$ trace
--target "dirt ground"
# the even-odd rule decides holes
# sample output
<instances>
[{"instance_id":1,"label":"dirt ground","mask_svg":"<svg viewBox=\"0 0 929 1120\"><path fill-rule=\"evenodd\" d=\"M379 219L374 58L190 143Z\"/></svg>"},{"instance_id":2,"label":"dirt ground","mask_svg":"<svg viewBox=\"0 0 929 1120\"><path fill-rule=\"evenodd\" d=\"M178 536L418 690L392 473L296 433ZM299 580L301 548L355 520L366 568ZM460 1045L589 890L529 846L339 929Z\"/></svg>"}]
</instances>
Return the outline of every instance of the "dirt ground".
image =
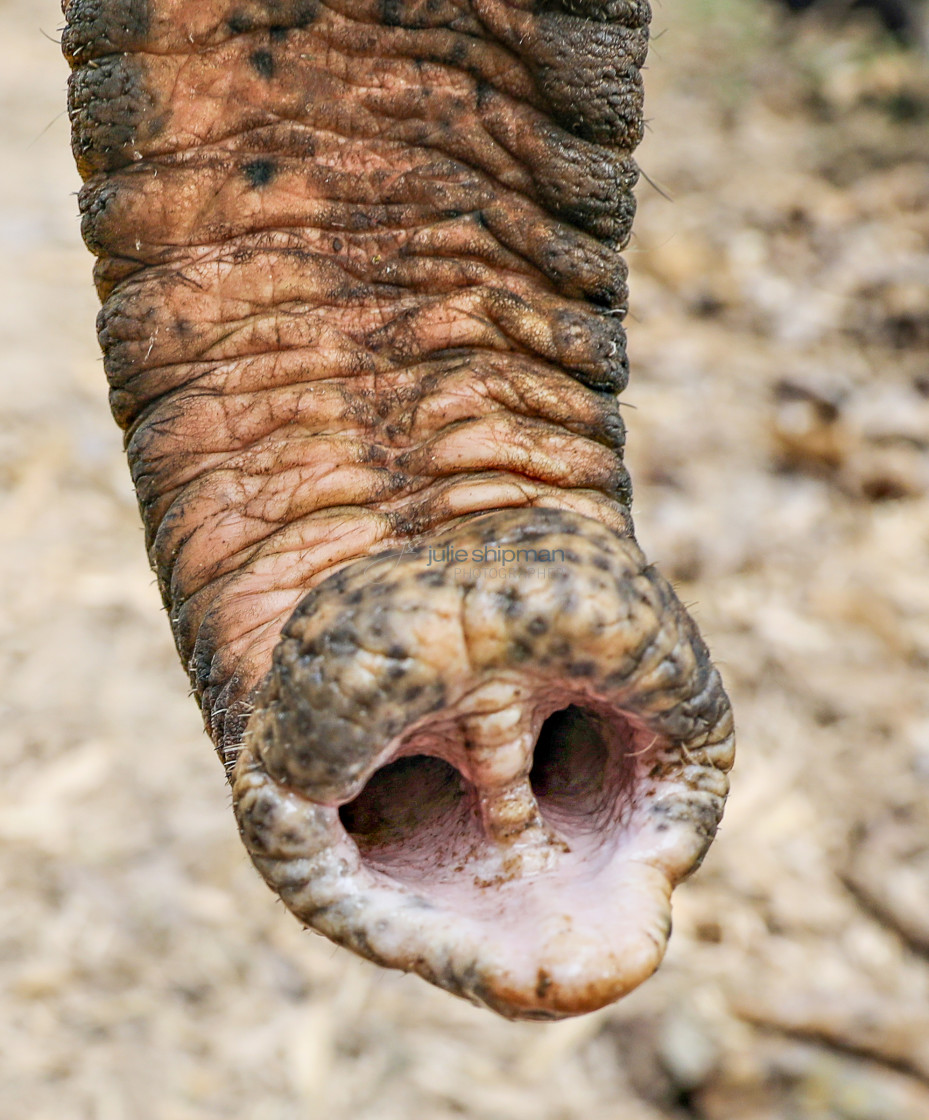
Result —
<instances>
[{"instance_id":1,"label":"dirt ground","mask_svg":"<svg viewBox=\"0 0 929 1120\"><path fill-rule=\"evenodd\" d=\"M142 535L96 348L90 259L79 240L55 5L0 0L7 54L0 76L0 234L6 266L0 278L0 654L2 679L0 841L0 1113L4 1120L452 1120L659 1120L928 1120L929 1105L929 68L863 29L785 28L761 0L661 0L647 85L651 133L641 152L640 215L632 251L630 450L640 540L693 606L735 699L740 748L726 820L704 868L677 892L671 949L660 974L615 1008L558 1026L508 1024L409 978L377 970L301 930L253 873L236 836L222 772L200 727L143 554Z\"/></svg>"}]
</instances>

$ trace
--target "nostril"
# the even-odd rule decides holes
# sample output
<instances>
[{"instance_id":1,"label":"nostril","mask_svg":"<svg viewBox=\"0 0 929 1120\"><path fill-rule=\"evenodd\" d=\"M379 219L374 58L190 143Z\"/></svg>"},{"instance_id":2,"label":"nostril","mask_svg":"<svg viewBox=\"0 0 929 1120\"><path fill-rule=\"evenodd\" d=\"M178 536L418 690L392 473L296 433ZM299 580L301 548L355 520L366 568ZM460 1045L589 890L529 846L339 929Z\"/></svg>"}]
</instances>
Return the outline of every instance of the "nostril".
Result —
<instances>
[{"instance_id":1,"label":"nostril","mask_svg":"<svg viewBox=\"0 0 929 1120\"><path fill-rule=\"evenodd\" d=\"M632 729L589 709L571 705L550 715L543 724L534 751L530 782L543 818L563 831L590 831L602 828L616 815L622 804L630 770L628 760Z\"/></svg>"},{"instance_id":2,"label":"nostril","mask_svg":"<svg viewBox=\"0 0 929 1120\"><path fill-rule=\"evenodd\" d=\"M374 773L359 795L338 810L344 828L356 842L364 846L401 840L419 829L437 814L453 809L464 794L461 777L456 770L442 759L423 755L412 755L405 758L398 758Z\"/></svg>"},{"instance_id":3,"label":"nostril","mask_svg":"<svg viewBox=\"0 0 929 1120\"><path fill-rule=\"evenodd\" d=\"M552 799L574 799L602 789L608 755L602 723L595 713L572 705L549 716L542 726L534 753L530 781L536 796Z\"/></svg>"},{"instance_id":4,"label":"nostril","mask_svg":"<svg viewBox=\"0 0 929 1120\"><path fill-rule=\"evenodd\" d=\"M375 772L357 797L340 807L339 814L343 826L361 849L387 848L410 840L437 823L438 819L455 812L465 795L463 781L458 771L444 760L432 756L414 755L396 759Z\"/></svg>"}]
</instances>

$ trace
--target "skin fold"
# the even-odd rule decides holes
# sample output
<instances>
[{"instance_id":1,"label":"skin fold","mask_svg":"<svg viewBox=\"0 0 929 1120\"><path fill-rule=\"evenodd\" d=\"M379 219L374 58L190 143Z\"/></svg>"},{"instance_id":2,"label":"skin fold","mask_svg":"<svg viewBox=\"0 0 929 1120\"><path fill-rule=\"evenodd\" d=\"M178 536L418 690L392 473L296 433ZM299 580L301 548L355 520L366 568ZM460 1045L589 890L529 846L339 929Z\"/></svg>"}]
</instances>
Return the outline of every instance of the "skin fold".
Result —
<instances>
[{"instance_id":1,"label":"skin fold","mask_svg":"<svg viewBox=\"0 0 929 1120\"><path fill-rule=\"evenodd\" d=\"M97 259L98 326L115 418L123 429L153 563L181 656L230 777L240 833L259 871L303 922L374 961L410 971L510 1017L552 1018L591 1010L623 995L657 968L670 928L669 891L702 860L722 814L733 747L730 705L692 620L634 542L618 395L625 386L626 267L619 252L631 236L649 9L642 0L65 0L64 51L73 68L69 96L84 238Z\"/></svg>"}]
</instances>

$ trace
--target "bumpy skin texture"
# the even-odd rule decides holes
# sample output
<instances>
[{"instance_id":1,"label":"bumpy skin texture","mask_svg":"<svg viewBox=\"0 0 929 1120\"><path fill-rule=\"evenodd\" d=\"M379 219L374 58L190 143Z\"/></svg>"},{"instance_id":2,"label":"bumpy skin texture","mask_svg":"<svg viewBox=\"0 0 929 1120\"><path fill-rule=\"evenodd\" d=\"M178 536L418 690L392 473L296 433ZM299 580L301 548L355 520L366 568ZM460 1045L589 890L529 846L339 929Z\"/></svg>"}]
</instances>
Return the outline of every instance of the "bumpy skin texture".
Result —
<instances>
[{"instance_id":1,"label":"bumpy skin texture","mask_svg":"<svg viewBox=\"0 0 929 1120\"><path fill-rule=\"evenodd\" d=\"M626 268L619 252L630 236L650 8L641 0L111 0L65 0L64 50L73 67L69 97L85 241L98 258L99 327L114 414L124 431L152 563L210 732L230 769L241 832L260 870L302 920L375 960L409 970L510 1016L556 1016L588 1010L622 994L657 966L667 936L669 888L700 861L722 813L732 749L729 704L693 623L633 543L618 394L625 385ZM501 568L484 561L488 549L510 549Z\"/></svg>"}]
</instances>

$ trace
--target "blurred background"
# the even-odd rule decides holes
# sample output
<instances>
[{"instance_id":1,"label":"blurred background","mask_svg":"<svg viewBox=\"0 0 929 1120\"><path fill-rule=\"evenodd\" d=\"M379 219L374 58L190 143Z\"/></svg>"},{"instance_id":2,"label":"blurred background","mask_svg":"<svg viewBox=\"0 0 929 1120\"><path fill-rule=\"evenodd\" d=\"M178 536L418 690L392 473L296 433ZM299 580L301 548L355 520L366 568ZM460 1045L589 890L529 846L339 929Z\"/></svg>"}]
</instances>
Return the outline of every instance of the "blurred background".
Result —
<instances>
[{"instance_id":1,"label":"blurred background","mask_svg":"<svg viewBox=\"0 0 929 1120\"><path fill-rule=\"evenodd\" d=\"M91 259L80 243L55 5L0 0L7 54L0 72L0 233L6 265L0 277L0 655L4 683L0 724L0 1115L6 1120L293 1120L322 1117L344 1120L673 1120L928 1120L929 1093L929 69L925 52L900 47L871 10L789 13L773 0L662 0L656 4L637 233L632 246L631 386L626 395L639 539L693 607L736 702L740 748L726 820L703 869L676 893L675 932L661 973L614 1009L559 1025L510 1025L409 978L379 971L304 931L257 879L237 839L221 769L201 729L144 556L142 534L95 343Z\"/></svg>"}]
</instances>

